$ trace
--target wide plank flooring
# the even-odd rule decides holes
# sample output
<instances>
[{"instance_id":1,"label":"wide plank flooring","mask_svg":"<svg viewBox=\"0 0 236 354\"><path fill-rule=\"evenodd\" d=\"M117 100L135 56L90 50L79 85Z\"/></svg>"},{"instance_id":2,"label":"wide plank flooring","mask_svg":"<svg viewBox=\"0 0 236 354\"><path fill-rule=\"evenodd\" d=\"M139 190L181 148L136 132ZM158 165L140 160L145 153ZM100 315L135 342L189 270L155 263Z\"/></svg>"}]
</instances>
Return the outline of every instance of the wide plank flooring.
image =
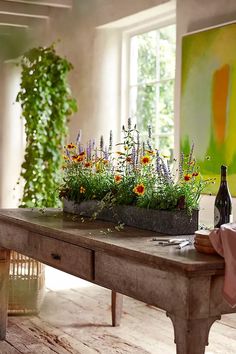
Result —
<instances>
[{"instance_id":1,"label":"wide plank flooring","mask_svg":"<svg viewBox=\"0 0 236 354\"><path fill-rule=\"evenodd\" d=\"M151 306L127 297L124 298L124 308L121 326L115 328L111 327L110 308L110 291L86 282L48 267L47 272L47 290L40 314L36 316L10 316L9 321L6 341L0 342L0 354L95 354L99 353L106 354L175 354L175 346L173 340L173 329L170 319L166 317L165 313ZM221 321L214 324L210 334L210 344L206 350L206 354L236 354L236 315L226 315Z\"/></svg>"}]
</instances>

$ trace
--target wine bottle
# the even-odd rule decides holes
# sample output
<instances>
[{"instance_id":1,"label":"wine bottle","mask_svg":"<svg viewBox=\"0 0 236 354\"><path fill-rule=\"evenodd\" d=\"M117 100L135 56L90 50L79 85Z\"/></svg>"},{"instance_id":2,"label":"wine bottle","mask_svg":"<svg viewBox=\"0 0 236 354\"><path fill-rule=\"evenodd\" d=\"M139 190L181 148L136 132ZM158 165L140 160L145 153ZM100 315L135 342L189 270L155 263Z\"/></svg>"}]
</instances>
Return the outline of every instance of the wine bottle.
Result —
<instances>
[{"instance_id":1,"label":"wine bottle","mask_svg":"<svg viewBox=\"0 0 236 354\"><path fill-rule=\"evenodd\" d=\"M227 179L227 167L223 165L221 167L221 181L219 189L215 199L214 210L214 228L218 228L223 224L227 223L232 222L232 202L230 193L228 188Z\"/></svg>"}]
</instances>

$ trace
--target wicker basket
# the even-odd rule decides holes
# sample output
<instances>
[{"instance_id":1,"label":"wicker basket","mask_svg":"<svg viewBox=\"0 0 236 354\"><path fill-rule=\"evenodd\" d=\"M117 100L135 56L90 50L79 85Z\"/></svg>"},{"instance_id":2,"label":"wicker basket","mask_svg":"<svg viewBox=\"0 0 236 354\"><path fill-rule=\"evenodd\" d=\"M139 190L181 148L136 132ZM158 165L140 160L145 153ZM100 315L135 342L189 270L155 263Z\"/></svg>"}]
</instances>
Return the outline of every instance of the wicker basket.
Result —
<instances>
[{"instance_id":1,"label":"wicker basket","mask_svg":"<svg viewBox=\"0 0 236 354\"><path fill-rule=\"evenodd\" d=\"M39 311L41 303L42 302L45 290L45 266L41 263L19 253L12 251L10 259L9 295L8 314L11 315L16 315L37 314Z\"/></svg>"}]
</instances>

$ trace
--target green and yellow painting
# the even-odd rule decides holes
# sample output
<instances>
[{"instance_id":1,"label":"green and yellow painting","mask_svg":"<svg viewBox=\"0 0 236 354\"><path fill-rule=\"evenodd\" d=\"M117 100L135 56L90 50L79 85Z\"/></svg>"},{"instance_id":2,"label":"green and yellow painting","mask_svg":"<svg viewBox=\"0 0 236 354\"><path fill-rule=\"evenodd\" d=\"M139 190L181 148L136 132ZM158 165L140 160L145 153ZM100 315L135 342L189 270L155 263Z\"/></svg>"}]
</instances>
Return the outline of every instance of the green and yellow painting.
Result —
<instances>
[{"instance_id":1,"label":"green and yellow painting","mask_svg":"<svg viewBox=\"0 0 236 354\"><path fill-rule=\"evenodd\" d=\"M192 143L194 143L195 156L202 175L206 178L216 177L216 184L211 186L211 192L216 193L219 186L220 165L225 164L228 168L228 177L230 190L232 195L236 196L236 22L222 26L184 36L182 43L182 73L181 102L180 135L181 151L188 152Z\"/></svg>"}]
</instances>

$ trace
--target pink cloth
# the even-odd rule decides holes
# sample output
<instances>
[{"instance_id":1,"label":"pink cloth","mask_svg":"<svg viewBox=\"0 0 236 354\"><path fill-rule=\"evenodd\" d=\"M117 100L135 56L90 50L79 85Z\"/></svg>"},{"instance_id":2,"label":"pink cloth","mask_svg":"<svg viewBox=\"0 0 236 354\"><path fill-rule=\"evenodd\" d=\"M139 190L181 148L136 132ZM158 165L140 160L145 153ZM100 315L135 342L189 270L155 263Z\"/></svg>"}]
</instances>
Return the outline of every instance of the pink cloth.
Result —
<instances>
[{"instance_id":1,"label":"pink cloth","mask_svg":"<svg viewBox=\"0 0 236 354\"><path fill-rule=\"evenodd\" d=\"M209 235L212 244L217 253L224 257L225 261L225 277L223 290L223 294L225 299L232 307L236 307L236 223L223 224L219 229L214 229Z\"/></svg>"}]
</instances>

